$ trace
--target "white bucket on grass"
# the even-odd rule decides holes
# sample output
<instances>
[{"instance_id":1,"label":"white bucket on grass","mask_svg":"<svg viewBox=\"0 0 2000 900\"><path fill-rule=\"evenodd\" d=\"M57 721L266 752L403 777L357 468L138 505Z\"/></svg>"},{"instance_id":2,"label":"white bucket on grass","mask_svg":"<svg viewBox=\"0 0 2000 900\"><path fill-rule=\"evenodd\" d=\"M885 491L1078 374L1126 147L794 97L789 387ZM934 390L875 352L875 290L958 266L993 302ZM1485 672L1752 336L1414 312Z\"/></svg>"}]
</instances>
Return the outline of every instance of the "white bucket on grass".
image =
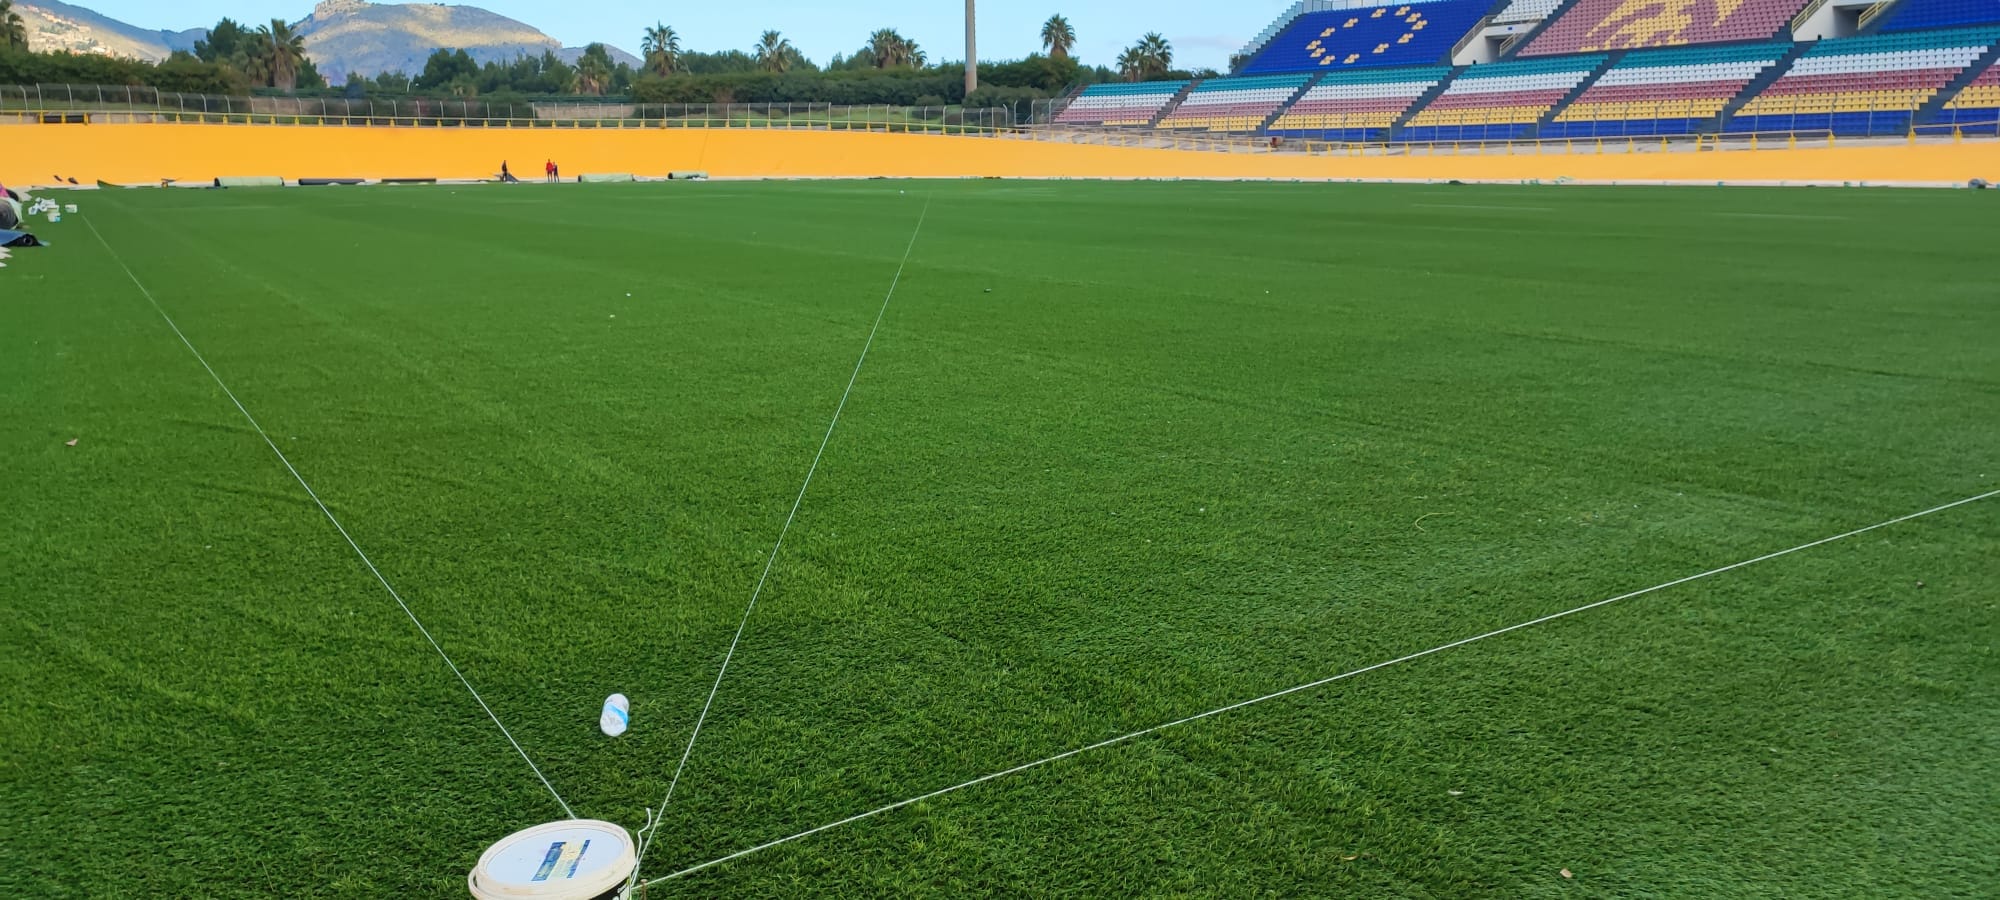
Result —
<instances>
[{"instance_id":1,"label":"white bucket on grass","mask_svg":"<svg viewBox=\"0 0 2000 900\"><path fill-rule=\"evenodd\" d=\"M632 837L622 826L599 820L565 820L524 829L506 837L485 851L467 878L471 895L478 900L596 900L615 897L637 865Z\"/></svg>"}]
</instances>

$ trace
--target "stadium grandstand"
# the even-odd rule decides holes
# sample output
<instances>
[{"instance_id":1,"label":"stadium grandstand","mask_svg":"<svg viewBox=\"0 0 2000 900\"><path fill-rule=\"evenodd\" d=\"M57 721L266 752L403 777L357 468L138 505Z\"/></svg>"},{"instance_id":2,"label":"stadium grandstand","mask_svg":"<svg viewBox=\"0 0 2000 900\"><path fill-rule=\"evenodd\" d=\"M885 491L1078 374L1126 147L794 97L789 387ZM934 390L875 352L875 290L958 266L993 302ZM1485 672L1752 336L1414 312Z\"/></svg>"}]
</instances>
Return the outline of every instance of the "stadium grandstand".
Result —
<instances>
[{"instance_id":1,"label":"stadium grandstand","mask_svg":"<svg viewBox=\"0 0 2000 900\"><path fill-rule=\"evenodd\" d=\"M1579 55L1545 60L1526 60L1477 66L1452 81L1440 95L1415 115L1400 135L1408 141L1471 141L1510 140L1529 137L1542 118L1606 62L1605 55Z\"/></svg>"},{"instance_id":2,"label":"stadium grandstand","mask_svg":"<svg viewBox=\"0 0 2000 900\"><path fill-rule=\"evenodd\" d=\"M1215 131L1251 131L1259 129L1306 85L1311 77L1303 74L1212 79L1199 84L1161 123L1164 128L1202 128Z\"/></svg>"},{"instance_id":3,"label":"stadium grandstand","mask_svg":"<svg viewBox=\"0 0 2000 900\"><path fill-rule=\"evenodd\" d=\"M1339 70L1345 68L1372 68L1435 63L1450 53L1455 44L1495 6L1490 0L1431 0L1427 2L1366 6L1301 14L1277 34L1259 54L1241 69L1246 75Z\"/></svg>"},{"instance_id":4,"label":"stadium grandstand","mask_svg":"<svg viewBox=\"0 0 2000 900\"><path fill-rule=\"evenodd\" d=\"M1938 124L1947 125L1966 133L1995 134L2000 124L2000 62L1989 65L1942 107L1937 120Z\"/></svg>"},{"instance_id":5,"label":"stadium grandstand","mask_svg":"<svg viewBox=\"0 0 2000 900\"><path fill-rule=\"evenodd\" d=\"M1744 41L1765 41L1775 38L1806 4L1804 0L1580 0L1549 24L1520 51L1520 56L1546 56L1623 49L1649 48Z\"/></svg>"},{"instance_id":6,"label":"stadium grandstand","mask_svg":"<svg viewBox=\"0 0 2000 900\"><path fill-rule=\"evenodd\" d=\"M1793 49L1790 43L1759 43L1630 52L1560 113L1539 137L1583 137L1681 135L1713 131L1725 106L1763 73L1771 70Z\"/></svg>"},{"instance_id":7,"label":"stadium grandstand","mask_svg":"<svg viewBox=\"0 0 2000 900\"><path fill-rule=\"evenodd\" d=\"M1296 2L1239 56L1236 74L1185 82L1091 85L1051 120L1059 124L1134 125L1333 142L1501 141L1619 137L1677 137L1761 133L1878 136L1955 128L1993 134L2000 109L2000 79L1992 65L2000 54L2000 0L1889 0L1877 4L1797 0L1504 0L1443 0L1390 4L1356 0ZM1810 20L1815 40L1796 40L1792 30Z\"/></svg>"},{"instance_id":8,"label":"stadium grandstand","mask_svg":"<svg viewBox=\"0 0 2000 900\"><path fill-rule=\"evenodd\" d=\"M2000 28L1907 32L1820 41L1807 51L1785 73L1742 107L1726 126L1729 131L1828 131L1851 134L1901 134L1910 131L1915 116L1943 89L1989 53L2000 36Z\"/></svg>"},{"instance_id":9,"label":"stadium grandstand","mask_svg":"<svg viewBox=\"0 0 2000 900\"><path fill-rule=\"evenodd\" d=\"M1435 90L1452 71L1447 67L1434 66L1330 73L1310 88L1275 121L1270 129L1274 135L1321 140L1363 142L1385 140L1392 126L1426 95Z\"/></svg>"},{"instance_id":10,"label":"stadium grandstand","mask_svg":"<svg viewBox=\"0 0 2000 900\"><path fill-rule=\"evenodd\" d=\"M1065 108L1054 120L1062 124L1124 125L1143 125L1151 122L1189 85L1186 81L1091 85Z\"/></svg>"}]
</instances>

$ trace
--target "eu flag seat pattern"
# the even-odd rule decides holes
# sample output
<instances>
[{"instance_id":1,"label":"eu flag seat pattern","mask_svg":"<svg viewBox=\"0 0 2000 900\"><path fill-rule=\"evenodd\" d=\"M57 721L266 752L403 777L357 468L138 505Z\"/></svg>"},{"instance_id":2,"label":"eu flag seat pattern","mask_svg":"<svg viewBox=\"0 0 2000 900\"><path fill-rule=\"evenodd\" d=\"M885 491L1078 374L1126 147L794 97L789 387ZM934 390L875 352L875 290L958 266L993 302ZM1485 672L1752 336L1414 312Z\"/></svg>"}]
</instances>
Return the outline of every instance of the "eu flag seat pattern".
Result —
<instances>
[{"instance_id":1,"label":"eu flag seat pattern","mask_svg":"<svg viewBox=\"0 0 2000 900\"><path fill-rule=\"evenodd\" d=\"M1292 137L1355 142L1383 140L1398 117L1449 74L1449 67L1437 66L1328 73L1272 124L1271 132Z\"/></svg>"},{"instance_id":2,"label":"eu flag seat pattern","mask_svg":"<svg viewBox=\"0 0 2000 900\"><path fill-rule=\"evenodd\" d=\"M1308 75L1278 75L1211 79L1201 82L1189 94L1160 124L1167 128L1196 128L1226 132L1246 132L1259 130L1267 118L1295 94L1312 77Z\"/></svg>"},{"instance_id":3,"label":"eu flag seat pattern","mask_svg":"<svg viewBox=\"0 0 2000 900\"><path fill-rule=\"evenodd\" d=\"M1579 0L1517 53L1522 58L1586 52L1736 42L1772 40L1788 27L1792 17L1802 10L1809 0Z\"/></svg>"},{"instance_id":4,"label":"eu flag seat pattern","mask_svg":"<svg viewBox=\"0 0 2000 900\"><path fill-rule=\"evenodd\" d=\"M1787 42L1631 51L1538 133L1538 137L1555 138L1681 135L1713 130L1724 107L1792 48Z\"/></svg>"},{"instance_id":5,"label":"eu flag seat pattern","mask_svg":"<svg viewBox=\"0 0 2000 900\"><path fill-rule=\"evenodd\" d=\"M1725 127L1729 131L1823 131L1838 134L1901 134L1910 131L1913 114L1987 51L2000 36L2000 28L1886 34L1820 41L1795 61L1788 71L1735 113Z\"/></svg>"},{"instance_id":6,"label":"eu flag seat pattern","mask_svg":"<svg viewBox=\"0 0 2000 900\"><path fill-rule=\"evenodd\" d=\"M1995 0L1903 0L1890 13L1882 25L1877 29L1878 33L1885 33L1989 24L2000 24L2000 3Z\"/></svg>"},{"instance_id":7,"label":"eu flag seat pattern","mask_svg":"<svg viewBox=\"0 0 2000 900\"><path fill-rule=\"evenodd\" d=\"M1953 126L1966 133L1993 134L2000 129L2000 62L1992 65L1958 92L1943 108L1931 124Z\"/></svg>"},{"instance_id":8,"label":"eu flag seat pattern","mask_svg":"<svg viewBox=\"0 0 2000 900\"><path fill-rule=\"evenodd\" d=\"M1607 59L1602 54L1553 59L1492 63L1472 67L1453 80L1438 97L1425 106L1399 133L1399 139L1411 142L1509 140L1527 137L1537 122Z\"/></svg>"},{"instance_id":9,"label":"eu flag seat pattern","mask_svg":"<svg viewBox=\"0 0 2000 900\"><path fill-rule=\"evenodd\" d=\"M1313 72L1440 63L1493 5L1492 0L1434 0L1423 2L1308 13L1295 19L1241 70L1244 75Z\"/></svg>"},{"instance_id":10,"label":"eu flag seat pattern","mask_svg":"<svg viewBox=\"0 0 2000 900\"><path fill-rule=\"evenodd\" d=\"M1141 125L1149 123L1189 82L1183 81L1167 82L1115 83L1090 85L1054 119L1058 124Z\"/></svg>"}]
</instances>

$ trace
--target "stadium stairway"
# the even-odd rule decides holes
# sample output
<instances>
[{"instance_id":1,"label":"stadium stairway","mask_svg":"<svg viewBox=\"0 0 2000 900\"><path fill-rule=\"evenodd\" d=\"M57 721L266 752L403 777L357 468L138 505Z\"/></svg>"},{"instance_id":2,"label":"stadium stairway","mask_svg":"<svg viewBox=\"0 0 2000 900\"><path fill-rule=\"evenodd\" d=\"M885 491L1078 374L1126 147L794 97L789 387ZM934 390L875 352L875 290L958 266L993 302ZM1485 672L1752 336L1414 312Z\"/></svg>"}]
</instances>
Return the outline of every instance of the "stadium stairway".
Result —
<instances>
[{"instance_id":1,"label":"stadium stairway","mask_svg":"<svg viewBox=\"0 0 2000 900\"><path fill-rule=\"evenodd\" d=\"M1405 125L1447 89L1452 82L1471 66L1453 66L1448 74L1428 90L1417 97L1411 105L1393 121L1384 142L1392 142L1398 139L1401 131Z\"/></svg>"},{"instance_id":2,"label":"stadium stairway","mask_svg":"<svg viewBox=\"0 0 2000 900\"><path fill-rule=\"evenodd\" d=\"M2000 41L1993 46L1951 80L1913 114L1912 123L1916 125L1930 124L1950 101L1958 96L1963 89L2000 60Z\"/></svg>"},{"instance_id":3,"label":"stadium stairway","mask_svg":"<svg viewBox=\"0 0 2000 900\"><path fill-rule=\"evenodd\" d=\"M1878 34L1884 25L1892 19L1897 7L1903 4L1903 0L1886 0L1880 6L1864 12L1865 21L1861 23L1861 27L1855 32L1854 36L1866 36Z\"/></svg>"},{"instance_id":4,"label":"stadium stairway","mask_svg":"<svg viewBox=\"0 0 2000 900\"><path fill-rule=\"evenodd\" d=\"M1531 138L1539 135L1540 130L1553 122L1567 108L1586 92L1607 73L1617 66L1628 50L1614 50L1606 52L1607 58L1603 65L1583 79L1566 95L1557 102L1535 123L1535 128L1528 134Z\"/></svg>"},{"instance_id":5,"label":"stadium stairway","mask_svg":"<svg viewBox=\"0 0 2000 900\"><path fill-rule=\"evenodd\" d=\"M1578 4L1582 0L1563 0L1549 14L1531 29L1516 37L1506 44L1498 55L1496 61L1514 60L1519 50L1527 46L1543 32Z\"/></svg>"},{"instance_id":6,"label":"stadium stairway","mask_svg":"<svg viewBox=\"0 0 2000 900\"><path fill-rule=\"evenodd\" d=\"M1720 133L1724 124L1742 107L1789 71L1794 62L1814 44L1810 41L1795 41L1791 49L1749 83L1721 109L1716 119L1715 130Z\"/></svg>"},{"instance_id":7,"label":"stadium stairway","mask_svg":"<svg viewBox=\"0 0 2000 900\"><path fill-rule=\"evenodd\" d=\"M1166 118L1171 115L1205 79L1197 77L1191 80L1178 92L1164 104L1156 115L1147 124L1148 128L1158 129Z\"/></svg>"},{"instance_id":8,"label":"stadium stairway","mask_svg":"<svg viewBox=\"0 0 2000 900\"><path fill-rule=\"evenodd\" d=\"M1325 77L1325 72L1315 74L1292 95L1260 123L1256 133L1262 134L1267 133L1278 119Z\"/></svg>"}]
</instances>

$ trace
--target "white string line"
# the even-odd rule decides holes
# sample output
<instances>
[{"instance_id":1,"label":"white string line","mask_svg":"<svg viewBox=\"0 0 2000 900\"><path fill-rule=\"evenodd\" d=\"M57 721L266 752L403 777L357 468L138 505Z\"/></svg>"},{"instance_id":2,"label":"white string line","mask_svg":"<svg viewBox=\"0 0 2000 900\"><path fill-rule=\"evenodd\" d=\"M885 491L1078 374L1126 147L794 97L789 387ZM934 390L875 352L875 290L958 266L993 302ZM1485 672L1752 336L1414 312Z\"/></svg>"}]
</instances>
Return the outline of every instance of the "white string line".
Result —
<instances>
[{"instance_id":1,"label":"white string line","mask_svg":"<svg viewBox=\"0 0 2000 900\"><path fill-rule=\"evenodd\" d=\"M2000 495L1998 489L1782 550L1469 637L1336 675L1196 714L1070 750L887 805L726 855L649 881L645 885L678 878L796 840L990 781L1178 726L1314 688L1601 607L1745 567Z\"/></svg>"},{"instance_id":2,"label":"white string line","mask_svg":"<svg viewBox=\"0 0 2000 900\"><path fill-rule=\"evenodd\" d=\"M770 573L847 403L926 219L932 196L928 194L911 237L848 381L809 468L748 601L736 630L658 810L662 816L673 795L735 652ZM633 878L634 882L653 838L650 833L639 845Z\"/></svg>"},{"instance_id":3,"label":"white string line","mask_svg":"<svg viewBox=\"0 0 2000 900\"><path fill-rule=\"evenodd\" d=\"M144 285L86 215L84 221L108 253L140 291L291 474L368 569L394 600L459 681L502 733L569 818L575 818L575 813L418 617L276 444Z\"/></svg>"}]
</instances>

